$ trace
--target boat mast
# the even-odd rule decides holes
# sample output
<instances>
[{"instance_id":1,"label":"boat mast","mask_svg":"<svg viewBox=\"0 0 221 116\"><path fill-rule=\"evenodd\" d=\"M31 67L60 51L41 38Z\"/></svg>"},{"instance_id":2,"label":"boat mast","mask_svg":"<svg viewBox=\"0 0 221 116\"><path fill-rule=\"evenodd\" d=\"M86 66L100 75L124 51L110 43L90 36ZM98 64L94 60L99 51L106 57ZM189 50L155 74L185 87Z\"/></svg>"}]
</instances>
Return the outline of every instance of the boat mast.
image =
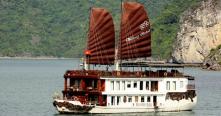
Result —
<instances>
[{"instance_id":1,"label":"boat mast","mask_svg":"<svg viewBox=\"0 0 221 116\"><path fill-rule=\"evenodd\" d=\"M119 57L119 53L118 55L119 49L119 47L121 47L121 21L120 23L120 29L119 34L120 36L118 36L119 40L118 38L118 43L116 44L115 55L115 70L117 71L121 71L121 66L120 68L121 60ZM121 4L120 2L121 8L120 12L121 14L121 19L122 17L122 11L123 13L122 6L122 0L121 0ZM121 55L121 52L120 53Z\"/></svg>"},{"instance_id":2,"label":"boat mast","mask_svg":"<svg viewBox=\"0 0 221 116\"><path fill-rule=\"evenodd\" d=\"M120 60L119 58L118 60L118 48L116 48L115 51L116 55L115 53L115 70L117 71L121 71L120 66L119 66L121 61Z\"/></svg>"},{"instance_id":3,"label":"boat mast","mask_svg":"<svg viewBox=\"0 0 221 116\"><path fill-rule=\"evenodd\" d=\"M88 46L87 44L86 49L84 54L85 54L84 64L83 62L84 65L83 66L85 70L90 70L90 51L88 51ZM88 15L89 24L88 33L88 37L87 41L89 41L89 39L90 33L89 35L90 31L90 25L91 21L90 23L91 14L92 6L91 8L92 1L89 1L89 7L90 5L89 12L89 17Z\"/></svg>"}]
</instances>

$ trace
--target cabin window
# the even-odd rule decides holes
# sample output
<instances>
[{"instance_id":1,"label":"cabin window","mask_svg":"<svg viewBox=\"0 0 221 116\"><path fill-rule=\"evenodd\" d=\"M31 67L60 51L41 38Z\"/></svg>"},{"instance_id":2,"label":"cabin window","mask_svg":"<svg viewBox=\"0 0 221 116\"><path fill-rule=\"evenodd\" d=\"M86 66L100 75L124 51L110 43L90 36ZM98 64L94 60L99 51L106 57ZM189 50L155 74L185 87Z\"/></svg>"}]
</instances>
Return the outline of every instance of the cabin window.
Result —
<instances>
[{"instance_id":1,"label":"cabin window","mask_svg":"<svg viewBox=\"0 0 221 116\"><path fill-rule=\"evenodd\" d=\"M117 105L119 105L120 100L121 102L120 96L117 96Z\"/></svg>"},{"instance_id":2,"label":"cabin window","mask_svg":"<svg viewBox=\"0 0 221 116\"><path fill-rule=\"evenodd\" d=\"M144 102L144 96L141 96L141 102Z\"/></svg>"},{"instance_id":3,"label":"cabin window","mask_svg":"<svg viewBox=\"0 0 221 116\"><path fill-rule=\"evenodd\" d=\"M95 83L93 79L92 82L92 88L94 88Z\"/></svg>"},{"instance_id":4,"label":"cabin window","mask_svg":"<svg viewBox=\"0 0 221 116\"><path fill-rule=\"evenodd\" d=\"M107 95L102 95L102 105L106 105L107 99Z\"/></svg>"},{"instance_id":5,"label":"cabin window","mask_svg":"<svg viewBox=\"0 0 221 116\"><path fill-rule=\"evenodd\" d=\"M158 91L158 81L151 81L151 91Z\"/></svg>"},{"instance_id":6,"label":"cabin window","mask_svg":"<svg viewBox=\"0 0 221 116\"><path fill-rule=\"evenodd\" d=\"M138 102L138 96L135 96L135 102Z\"/></svg>"},{"instance_id":7,"label":"cabin window","mask_svg":"<svg viewBox=\"0 0 221 116\"><path fill-rule=\"evenodd\" d=\"M127 99L125 95L123 98L123 102L126 103L127 101Z\"/></svg>"},{"instance_id":8,"label":"cabin window","mask_svg":"<svg viewBox=\"0 0 221 116\"><path fill-rule=\"evenodd\" d=\"M111 105L115 105L115 96L111 96Z\"/></svg>"},{"instance_id":9,"label":"cabin window","mask_svg":"<svg viewBox=\"0 0 221 116\"><path fill-rule=\"evenodd\" d=\"M74 86L77 87L78 87L78 80L74 80Z\"/></svg>"},{"instance_id":10,"label":"cabin window","mask_svg":"<svg viewBox=\"0 0 221 116\"><path fill-rule=\"evenodd\" d=\"M128 98L128 102L132 102L132 97L130 95Z\"/></svg>"},{"instance_id":11,"label":"cabin window","mask_svg":"<svg viewBox=\"0 0 221 116\"><path fill-rule=\"evenodd\" d=\"M98 104L98 96L89 96L89 98L88 98L91 104Z\"/></svg>"},{"instance_id":12,"label":"cabin window","mask_svg":"<svg viewBox=\"0 0 221 116\"><path fill-rule=\"evenodd\" d=\"M146 81L146 90L149 90L149 81Z\"/></svg>"},{"instance_id":13,"label":"cabin window","mask_svg":"<svg viewBox=\"0 0 221 116\"><path fill-rule=\"evenodd\" d=\"M87 89L92 89L92 80L88 80L90 79L86 80L86 86L89 88Z\"/></svg>"},{"instance_id":14,"label":"cabin window","mask_svg":"<svg viewBox=\"0 0 221 116\"><path fill-rule=\"evenodd\" d=\"M114 81L111 81L111 90L114 90Z\"/></svg>"},{"instance_id":15,"label":"cabin window","mask_svg":"<svg viewBox=\"0 0 221 116\"><path fill-rule=\"evenodd\" d=\"M74 88L79 88L80 86L80 80L74 80Z\"/></svg>"},{"instance_id":16,"label":"cabin window","mask_svg":"<svg viewBox=\"0 0 221 116\"><path fill-rule=\"evenodd\" d=\"M183 88L183 81L180 81L180 88Z\"/></svg>"},{"instance_id":17,"label":"cabin window","mask_svg":"<svg viewBox=\"0 0 221 116\"><path fill-rule=\"evenodd\" d=\"M122 89L125 90L125 81L123 81L122 84Z\"/></svg>"},{"instance_id":18,"label":"cabin window","mask_svg":"<svg viewBox=\"0 0 221 116\"><path fill-rule=\"evenodd\" d=\"M137 88L137 82L134 82L134 88Z\"/></svg>"},{"instance_id":19,"label":"cabin window","mask_svg":"<svg viewBox=\"0 0 221 116\"><path fill-rule=\"evenodd\" d=\"M97 80L92 80L92 86L93 88L97 88Z\"/></svg>"},{"instance_id":20,"label":"cabin window","mask_svg":"<svg viewBox=\"0 0 221 116\"><path fill-rule=\"evenodd\" d=\"M147 96L147 102L150 102L151 101L150 96Z\"/></svg>"},{"instance_id":21,"label":"cabin window","mask_svg":"<svg viewBox=\"0 0 221 116\"><path fill-rule=\"evenodd\" d=\"M127 88L131 88L131 82L129 80L127 83Z\"/></svg>"},{"instance_id":22,"label":"cabin window","mask_svg":"<svg viewBox=\"0 0 221 116\"><path fill-rule=\"evenodd\" d=\"M166 89L169 90L170 90L170 81L167 81L166 84Z\"/></svg>"},{"instance_id":23,"label":"cabin window","mask_svg":"<svg viewBox=\"0 0 221 116\"><path fill-rule=\"evenodd\" d=\"M143 90L143 81L140 81L140 90Z\"/></svg>"},{"instance_id":24,"label":"cabin window","mask_svg":"<svg viewBox=\"0 0 221 116\"><path fill-rule=\"evenodd\" d=\"M173 81L173 90L176 90L176 81Z\"/></svg>"},{"instance_id":25,"label":"cabin window","mask_svg":"<svg viewBox=\"0 0 221 116\"><path fill-rule=\"evenodd\" d=\"M116 90L120 90L120 81L117 81L116 84Z\"/></svg>"}]
</instances>

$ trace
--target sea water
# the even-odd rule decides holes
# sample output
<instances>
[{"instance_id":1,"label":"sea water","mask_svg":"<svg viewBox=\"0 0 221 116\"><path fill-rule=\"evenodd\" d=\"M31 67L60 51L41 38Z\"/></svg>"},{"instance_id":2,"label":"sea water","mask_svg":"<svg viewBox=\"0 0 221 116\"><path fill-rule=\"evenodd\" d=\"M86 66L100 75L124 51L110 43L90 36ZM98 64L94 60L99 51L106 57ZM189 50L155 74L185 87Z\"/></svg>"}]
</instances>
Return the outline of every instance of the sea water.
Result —
<instances>
[{"instance_id":1,"label":"sea water","mask_svg":"<svg viewBox=\"0 0 221 116\"><path fill-rule=\"evenodd\" d=\"M9 60L0 60L0 116L67 116L65 115L60 115L53 106L52 103L53 100L52 97L55 92L62 92L64 82L63 75L67 69L77 69L81 68L80 65L81 59L57 60L19 60L11 59ZM133 115L141 116L139 115L146 116L184 116L221 116L221 72L215 71L211 71L203 70L199 68L185 68L185 73L195 76L197 93L198 97L198 102L196 107L192 111L170 112L141 113L134 113L112 114L107 114L105 115L135 116ZM99 114L83 114L86 115L97 115ZM104 114L99 115L100 116Z\"/></svg>"}]
</instances>

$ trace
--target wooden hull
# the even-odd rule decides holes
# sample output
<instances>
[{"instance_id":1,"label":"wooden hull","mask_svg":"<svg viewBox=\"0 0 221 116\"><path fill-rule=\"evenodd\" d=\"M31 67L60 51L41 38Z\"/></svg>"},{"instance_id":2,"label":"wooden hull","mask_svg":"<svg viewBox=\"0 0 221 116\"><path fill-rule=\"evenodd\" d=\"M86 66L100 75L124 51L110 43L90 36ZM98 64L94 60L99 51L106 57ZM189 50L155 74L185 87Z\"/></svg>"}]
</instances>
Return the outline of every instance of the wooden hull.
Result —
<instances>
[{"instance_id":1,"label":"wooden hull","mask_svg":"<svg viewBox=\"0 0 221 116\"><path fill-rule=\"evenodd\" d=\"M103 106L85 105L80 104L77 102L70 101L64 100L55 100L54 103L55 108L57 109L59 113L69 113L67 114L74 113L72 114L87 113L103 114L126 113L136 113L155 112L170 112L187 111L191 111L194 107L195 106L197 101L197 97L194 97L192 100L190 99L185 100L185 99L177 101L178 100L166 100L164 104L160 106L154 107L136 107L110 106ZM58 104L59 103L61 104Z\"/></svg>"}]
</instances>

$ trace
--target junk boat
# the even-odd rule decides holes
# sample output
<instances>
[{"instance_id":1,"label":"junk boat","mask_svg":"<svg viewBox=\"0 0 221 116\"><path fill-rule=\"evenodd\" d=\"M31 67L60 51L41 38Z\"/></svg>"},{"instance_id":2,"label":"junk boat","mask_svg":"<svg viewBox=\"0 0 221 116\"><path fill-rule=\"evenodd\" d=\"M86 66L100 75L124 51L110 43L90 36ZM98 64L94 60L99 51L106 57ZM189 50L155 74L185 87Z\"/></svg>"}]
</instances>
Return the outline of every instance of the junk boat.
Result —
<instances>
[{"instance_id":1,"label":"junk boat","mask_svg":"<svg viewBox=\"0 0 221 116\"><path fill-rule=\"evenodd\" d=\"M190 76L184 74L184 66L176 64L162 63L153 62L149 60L151 56L151 36L149 18L142 4L134 2L122 2L122 8L120 32L120 36L116 45L115 42L115 33L113 19L109 12L103 8L91 8L90 13L89 31L87 43L87 47L85 51L85 59L83 65L83 69L75 70L68 70L64 75L64 84L63 97L55 97L53 104L59 113L129 113L165 111L177 111L192 110L197 103L197 99L194 81L194 77ZM98 66L101 66L100 69L94 69Z\"/></svg>"}]
</instances>

